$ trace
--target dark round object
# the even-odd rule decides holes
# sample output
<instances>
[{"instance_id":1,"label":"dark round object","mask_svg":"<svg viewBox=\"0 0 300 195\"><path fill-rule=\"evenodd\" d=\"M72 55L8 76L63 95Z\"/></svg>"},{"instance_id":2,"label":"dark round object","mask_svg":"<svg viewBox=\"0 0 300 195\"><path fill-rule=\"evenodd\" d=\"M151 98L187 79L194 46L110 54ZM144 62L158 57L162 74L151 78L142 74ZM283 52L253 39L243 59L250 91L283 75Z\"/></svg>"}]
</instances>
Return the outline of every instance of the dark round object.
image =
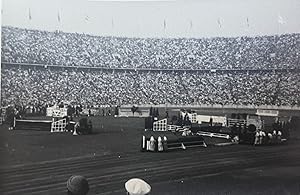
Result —
<instances>
[{"instance_id":1,"label":"dark round object","mask_svg":"<svg viewBox=\"0 0 300 195\"><path fill-rule=\"evenodd\" d=\"M251 132L255 132L256 130L256 126L252 124L251 123L248 127L248 131Z\"/></svg>"}]
</instances>

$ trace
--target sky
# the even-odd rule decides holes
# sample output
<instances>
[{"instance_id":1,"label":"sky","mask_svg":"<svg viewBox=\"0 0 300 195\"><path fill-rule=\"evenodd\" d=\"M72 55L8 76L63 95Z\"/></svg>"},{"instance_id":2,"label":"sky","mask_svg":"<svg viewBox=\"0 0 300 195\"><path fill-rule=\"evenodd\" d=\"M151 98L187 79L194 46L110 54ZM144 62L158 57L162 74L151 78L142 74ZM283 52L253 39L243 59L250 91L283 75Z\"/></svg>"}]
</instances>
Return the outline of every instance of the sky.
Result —
<instances>
[{"instance_id":1,"label":"sky","mask_svg":"<svg viewBox=\"0 0 300 195\"><path fill-rule=\"evenodd\" d=\"M96 0L2 0L2 25L33 29L45 30L50 31L61 30L65 32L74 32L105 36L140 37L169 37L173 38L182 37L194 38L211 37L222 37L251 36L270 35L288 33L300 33L300 0L162 0Z\"/></svg>"}]
</instances>

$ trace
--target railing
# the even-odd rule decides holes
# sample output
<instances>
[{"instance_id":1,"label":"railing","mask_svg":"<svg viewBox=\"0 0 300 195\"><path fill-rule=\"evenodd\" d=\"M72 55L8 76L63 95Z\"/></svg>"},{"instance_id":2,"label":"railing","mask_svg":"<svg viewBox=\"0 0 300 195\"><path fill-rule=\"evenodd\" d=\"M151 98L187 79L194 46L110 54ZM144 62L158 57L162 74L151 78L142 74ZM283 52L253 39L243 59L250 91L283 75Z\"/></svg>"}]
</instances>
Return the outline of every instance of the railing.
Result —
<instances>
[{"instance_id":1,"label":"railing","mask_svg":"<svg viewBox=\"0 0 300 195\"><path fill-rule=\"evenodd\" d=\"M168 71L188 72L192 71L199 72L210 72L214 73L219 71L223 72L228 71L280 71L278 72L285 71L300 71L300 69L298 68L289 68L285 69L281 68L271 68L263 69L257 68L237 69L238 68L232 69L226 69L222 68L218 69L214 68L212 69L206 68L208 69L181 69L175 68L177 69L167 68L133 68L135 67L129 68L109 67L101 66L101 64L96 64L96 68L95 66L90 66L78 65L74 66L59 64L49 64L29 63L22 63L6 62L2 62L3 65L20 66L31 66L42 67L49 68L47 67L60 68L66 68L73 69L71 68L80 69L103 70L110 70L131 71L163 71L161 72Z\"/></svg>"},{"instance_id":2,"label":"railing","mask_svg":"<svg viewBox=\"0 0 300 195\"><path fill-rule=\"evenodd\" d=\"M298 106L286 106L266 105L258 105L260 106L252 105L235 105L231 104L227 105L221 105L215 104L211 105L203 104L190 104L182 105L164 104L160 104L156 105L150 104L143 104L141 105L136 105L139 107L148 108L153 107L172 108L178 108L178 109L182 108L184 109L189 108L193 109L194 108L205 108L212 109L216 108L223 109L255 109L274 110L293 110L300 111L300 107ZM121 108L130 108L134 105L122 105Z\"/></svg>"}]
</instances>

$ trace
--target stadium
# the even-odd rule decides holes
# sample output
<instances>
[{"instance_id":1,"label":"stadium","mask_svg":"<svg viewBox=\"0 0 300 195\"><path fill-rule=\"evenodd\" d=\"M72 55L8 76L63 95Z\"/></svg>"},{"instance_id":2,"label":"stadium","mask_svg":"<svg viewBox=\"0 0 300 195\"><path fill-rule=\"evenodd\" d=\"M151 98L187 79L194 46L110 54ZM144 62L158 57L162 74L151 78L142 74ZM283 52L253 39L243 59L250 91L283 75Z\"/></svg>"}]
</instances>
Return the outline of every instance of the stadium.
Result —
<instances>
[{"instance_id":1,"label":"stadium","mask_svg":"<svg viewBox=\"0 0 300 195\"><path fill-rule=\"evenodd\" d=\"M20 2L4 0L2 4L1 45L1 133L0 188L2 194L67 194L67 180L73 175L83 175L88 181L90 194L130 194L124 183L132 178L140 178L151 184L151 194L300 194L299 138L300 114L300 30L298 9L300 5L297 1L268 0L239 2L235 0L210 2L189 0L121 1L98 0L90 1L46 1L42 3L36 0Z\"/></svg>"}]
</instances>

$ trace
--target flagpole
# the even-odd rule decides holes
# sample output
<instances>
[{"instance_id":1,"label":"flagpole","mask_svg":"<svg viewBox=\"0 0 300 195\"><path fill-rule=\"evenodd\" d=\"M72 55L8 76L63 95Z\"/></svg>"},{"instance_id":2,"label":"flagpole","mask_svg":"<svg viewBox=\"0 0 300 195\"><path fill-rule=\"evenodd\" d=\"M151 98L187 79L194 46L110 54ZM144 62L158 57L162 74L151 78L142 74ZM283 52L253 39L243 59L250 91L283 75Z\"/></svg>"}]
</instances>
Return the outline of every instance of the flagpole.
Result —
<instances>
[{"instance_id":1,"label":"flagpole","mask_svg":"<svg viewBox=\"0 0 300 195\"><path fill-rule=\"evenodd\" d=\"M57 13L58 27L58 31L62 30L61 29L61 20L60 13L59 9Z\"/></svg>"},{"instance_id":2,"label":"flagpole","mask_svg":"<svg viewBox=\"0 0 300 195\"><path fill-rule=\"evenodd\" d=\"M190 21L190 39L192 37L193 33L193 24L191 19Z\"/></svg>"},{"instance_id":3,"label":"flagpole","mask_svg":"<svg viewBox=\"0 0 300 195\"><path fill-rule=\"evenodd\" d=\"M220 18L218 18L217 22L219 26L219 34L220 32L219 36L221 37L221 30L222 26Z\"/></svg>"},{"instance_id":4,"label":"flagpole","mask_svg":"<svg viewBox=\"0 0 300 195\"><path fill-rule=\"evenodd\" d=\"M111 22L112 34L112 36L115 36L114 31L114 20L112 16Z\"/></svg>"},{"instance_id":5,"label":"flagpole","mask_svg":"<svg viewBox=\"0 0 300 195\"><path fill-rule=\"evenodd\" d=\"M250 29L249 19L250 18L246 17L246 24L247 22L246 26L247 24L246 30L247 28L246 32L247 30L247 35L249 38L251 34Z\"/></svg>"},{"instance_id":6,"label":"flagpole","mask_svg":"<svg viewBox=\"0 0 300 195\"><path fill-rule=\"evenodd\" d=\"M28 25L30 29L31 27L31 21L32 19L31 10L29 7L28 12Z\"/></svg>"},{"instance_id":7,"label":"flagpole","mask_svg":"<svg viewBox=\"0 0 300 195\"><path fill-rule=\"evenodd\" d=\"M163 22L164 30L164 35L166 38L166 20L164 18L164 24Z\"/></svg>"}]
</instances>

